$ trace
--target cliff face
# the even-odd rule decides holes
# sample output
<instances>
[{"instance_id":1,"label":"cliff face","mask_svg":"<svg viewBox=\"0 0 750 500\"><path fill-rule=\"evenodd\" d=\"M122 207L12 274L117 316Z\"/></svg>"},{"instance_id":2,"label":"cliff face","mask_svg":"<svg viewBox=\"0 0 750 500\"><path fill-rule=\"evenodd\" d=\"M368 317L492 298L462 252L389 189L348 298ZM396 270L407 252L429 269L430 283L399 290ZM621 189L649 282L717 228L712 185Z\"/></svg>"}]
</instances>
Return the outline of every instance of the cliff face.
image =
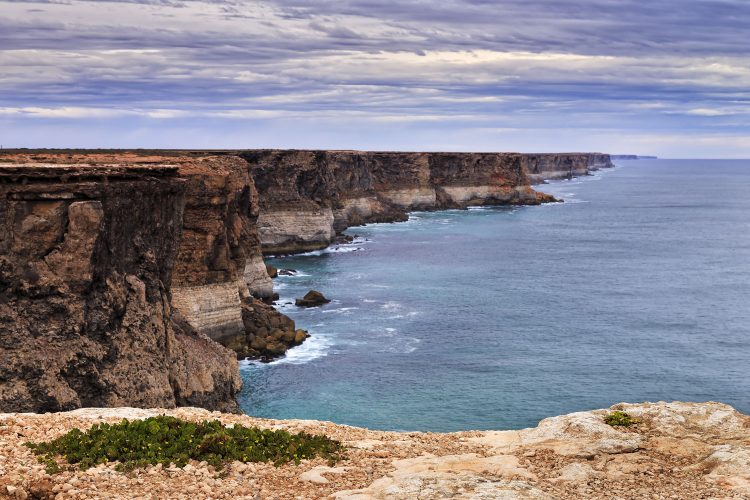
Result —
<instances>
[{"instance_id":1,"label":"cliff face","mask_svg":"<svg viewBox=\"0 0 750 500\"><path fill-rule=\"evenodd\" d=\"M236 356L270 359L303 342L308 334L266 303L274 294L261 252L295 252L325 247L344 228L364 223L406 220L408 211L490 204L539 204L553 199L528 187L536 179L583 174L612 164L606 154L524 155L513 153L420 153L260 150L219 155L203 152L30 152L0 154L0 344L0 408L9 411L49 411L85 406L137 406L166 407L192 405L233 411L240 384Z\"/></svg>"},{"instance_id":2,"label":"cliff face","mask_svg":"<svg viewBox=\"0 0 750 500\"><path fill-rule=\"evenodd\" d=\"M366 223L405 220L409 210L428 210L489 204L537 204L553 200L548 196L531 190L520 153L415 153L393 152L259 150L240 153L248 161L261 201L258 228L263 251L269 253L282 253L308 250L326 247L337 233L350 226Z\"/></svg>"},{"instance_id":3,"label":"cliff face","mask_svg":"<svg viewBox=\"0 0 750 500\"><path fill-rule=\"evenodd\" d=\"M613 167L610 155L599 153L556 153L552 154L524 154L522 162L532 184L539 184L546 180L567 179L578 176L587 175L591 172L599 169Z\"/></svg>"},{"instance_id":4,"label":"cliff face","mask_svg":"<svg viewBox=\"0 0 750 500\"><path fill-rule=\"evenodd\" d=\"M233 397L240 385L235 358L230 351L202 336L172 313L169 290L181 233L185 186L174 167L148 165L106 166L5 164L0 166L0 359L0 407L7 411L56 411L85 406L173 407L177 405L197 405L232 411L237 407Z\"/></svg>"}]
</instances>

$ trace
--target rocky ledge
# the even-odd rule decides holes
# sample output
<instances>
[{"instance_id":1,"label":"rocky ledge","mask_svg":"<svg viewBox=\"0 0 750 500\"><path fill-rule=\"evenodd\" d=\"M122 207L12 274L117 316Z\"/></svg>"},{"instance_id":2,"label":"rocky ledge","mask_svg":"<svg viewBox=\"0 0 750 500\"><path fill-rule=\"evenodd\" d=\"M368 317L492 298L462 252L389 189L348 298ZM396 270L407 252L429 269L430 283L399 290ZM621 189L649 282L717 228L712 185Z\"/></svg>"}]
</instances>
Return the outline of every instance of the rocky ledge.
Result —
<instances>
[{"instance_id":1,"label":"rocky ledge","mask_svg":"<svg viewBox=\"0 0 750 500\"><path fill-rule=\"evenodd\" d=\"M381 432L314 421L276 421L188 408L174 410L90 409L54 414L0 414L0 497L17 498L249 498L277 499L310 498L367 499L462 498L555 499L750 498L750 418L721 403L667 403L617 404L610 409L576 413L544 419L537 427L518 431L471 431L448 434ZM346 460L332 466L319 459L278 467L268 464L234 462L219 474L204 463L192 463L183 469L152 467L125 474L114 471L114 465L100 466L86 471L74 470L48 475L23 442L50 440L74 428L86 429L96 422L116 422L123 418L142 418L164 413L188 420L218 419L227 424L239 424L325 435L341 441L348 447ZM610 427L603 419L612 410L623 410L640 422L628 428Z\"/></svg>"}]
</instances>

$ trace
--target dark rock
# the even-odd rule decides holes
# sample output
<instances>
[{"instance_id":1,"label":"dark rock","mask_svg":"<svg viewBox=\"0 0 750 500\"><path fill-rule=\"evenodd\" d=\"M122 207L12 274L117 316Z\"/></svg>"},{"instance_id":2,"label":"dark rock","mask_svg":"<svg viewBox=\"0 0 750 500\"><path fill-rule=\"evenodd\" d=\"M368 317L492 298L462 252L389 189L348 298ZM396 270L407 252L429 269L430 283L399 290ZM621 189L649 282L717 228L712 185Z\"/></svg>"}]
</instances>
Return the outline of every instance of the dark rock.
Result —
<instances>
[{"instance_id":1,"label":"dark rock","mask_svg":"<svg viewBox=\"0 0 750 500\"><path fill-rule=\"evenodd\" d=\"M197 332L171 307L170 289L183 229L185 183L178 175L178 168L158 165L43 165L20 162L0 166L0 370L0 411L60 411L83 407L133 406L150 407L200 406L223 411L237 411L234 395L240 388L238 367L232 352Z\"/></svg>"},{"instance_id":2,"label":"dark rock","mask_svg":"<svg viewBox=\"0 0 750 500\"><path fill-rule=\"evenodd\" d=\"M309 337L309 333L304 330L296 330L294 338L294 344L298 345L302 343L303 341Z\"/></svg>"},{"instance_id":3,"label":"dark rock","mask_svg":"<svg viewBox=\"0 0 750 500\"><path fill-rule=\"evenodd\" d=\"M279 269L278 271L278 275L287 276L292 276L297 274L297 271L293 269Z\"/></svg>"},{"instance_id":4,"label":"dark rock","mask_svg":"<svg viewBox=\"0 0 750 500\"><path fill-rule=\"evenodd\" d=\"M320 292L314 290L310 290L302 299L296 299L296 305L300 307L317 307L332 301L328 299Z\"/></svg>"},{"instance_id":5,"label":"dark rock","mask_svg":"<svg viewBox=\"0 0 750 500\"><path fill-rule=\"evenodd\" d=\"M273 266L269 264L266 264L266 270L270 278L276 278L279 274L278 269Z\"/></svg>"}]
</instances>

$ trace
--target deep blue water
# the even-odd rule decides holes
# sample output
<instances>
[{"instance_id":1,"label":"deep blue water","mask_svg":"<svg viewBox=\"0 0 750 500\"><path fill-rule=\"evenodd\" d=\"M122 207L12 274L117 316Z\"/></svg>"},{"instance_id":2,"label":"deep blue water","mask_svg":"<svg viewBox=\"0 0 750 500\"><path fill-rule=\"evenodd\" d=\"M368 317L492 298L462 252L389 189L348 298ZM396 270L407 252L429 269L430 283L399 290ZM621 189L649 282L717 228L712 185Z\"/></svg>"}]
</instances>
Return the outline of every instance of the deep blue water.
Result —
<instances>
[{"instance_id":1,"label":"deep blue water","mask_svg":"<svg viewBox=\"0 0 750 500\"><path fill-rule=\"evenodd\" d=\"M378 429L447 431L528 427L548 416L607 406L623 401L667 400L722 401L750 413L750 161L639 160L587 177L539 187L568 201L547 206L416 213L407 223L372 225L348 230L367 241L313 254L272 260L274 266L297 269L301 274L276 280L282 300L292 300L314 287L335 300L322 308L303 310L287 304L281 309L314 335L305 345L292 351L288 358L268 365L243 364L244 387L240 400L245 412L262 417L319 419Z\"/></svg>"}]
</instances>

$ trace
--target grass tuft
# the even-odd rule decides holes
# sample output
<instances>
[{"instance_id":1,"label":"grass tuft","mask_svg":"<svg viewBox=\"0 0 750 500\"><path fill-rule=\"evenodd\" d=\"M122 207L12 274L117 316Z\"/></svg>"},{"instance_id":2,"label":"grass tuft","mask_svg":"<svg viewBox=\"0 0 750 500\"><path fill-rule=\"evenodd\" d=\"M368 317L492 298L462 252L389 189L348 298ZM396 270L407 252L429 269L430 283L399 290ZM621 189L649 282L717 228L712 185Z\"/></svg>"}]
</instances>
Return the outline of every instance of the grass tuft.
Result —
<instances>
[{"instance_id":1,"label":"grass tuft","mask_svg":"<svg viewBox=\"0 0 750 500\"><path fill-rule=\"evenodd\" d=\"M639 420L632 417L625 412L621 411L614 411L604 417L604 422L611 426L619 426L628 427L636 424L640 422Z\"/></svg>"},{"instance_id":2,"label":"grass tuft","mask_svg":"<svg viewBox=\"0 0 750 500\"><path fill-rule=\"evenodd\" d=\"M59 457L83 470L97 465L118 462L116 470L127 471L146 466L161 464L165 466L172 464L182 468L191 460L204 461L220 470L226 463L237 460L243 462L272 462L277 466L291 462L299 464L301 460L322 457L333 463L343 458L344 447L341 443L323 436L317 436L304 433L292 434L283 430L266 430L238 425L226 427L218 420L194 423L167 416L158 416L140 420L123 420L118 424L97 423L85 432L75 429L52 441L40 443L25 443L38 457L39 462L46 464L49 474L60 471L58 461Z\"/></svg>"}]
</instances>

